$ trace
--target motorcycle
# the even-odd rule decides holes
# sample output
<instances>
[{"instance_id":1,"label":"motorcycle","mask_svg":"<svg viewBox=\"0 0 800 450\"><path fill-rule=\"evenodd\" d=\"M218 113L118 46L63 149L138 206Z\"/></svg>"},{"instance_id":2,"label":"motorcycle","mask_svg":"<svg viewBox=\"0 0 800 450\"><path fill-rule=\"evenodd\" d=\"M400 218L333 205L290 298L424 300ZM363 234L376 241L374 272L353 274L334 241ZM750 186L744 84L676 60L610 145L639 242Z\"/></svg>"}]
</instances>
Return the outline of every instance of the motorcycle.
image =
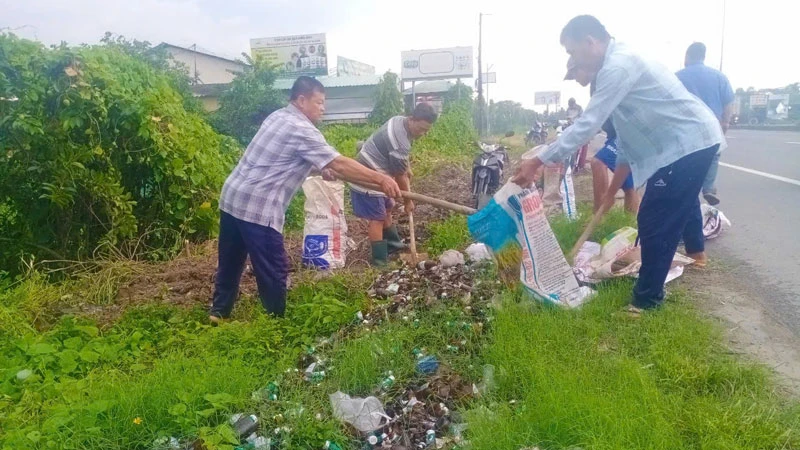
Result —
<instances>
[{"instance_id":1,"label":"motorcycle","mask_svg":"<svg viewBox=\"0 0 800 450\"><path fill-rule=\"evenodd\" d=\"M526 136L525 141L527 146L533 146L543 144L547 141L548 133L545 126L540 122L537 121L534 125L528 132Z\"/></svg>"},{"instance_id":2,"label":"motorcycle","mask_svg":"<svg viewBox=\"0 0 800 450\"><path fill-rule=\"evenodd\" d=\"M476 209L480 209L487 204L499 187L503 177L503 170L508 161L508 153L507 148L503 145L502 141L497 144L478 143L481 153L473 160L472 179L472 193ZM512 137L514 132L507 132L506 137Z\"/></svg>"}]
</instances>

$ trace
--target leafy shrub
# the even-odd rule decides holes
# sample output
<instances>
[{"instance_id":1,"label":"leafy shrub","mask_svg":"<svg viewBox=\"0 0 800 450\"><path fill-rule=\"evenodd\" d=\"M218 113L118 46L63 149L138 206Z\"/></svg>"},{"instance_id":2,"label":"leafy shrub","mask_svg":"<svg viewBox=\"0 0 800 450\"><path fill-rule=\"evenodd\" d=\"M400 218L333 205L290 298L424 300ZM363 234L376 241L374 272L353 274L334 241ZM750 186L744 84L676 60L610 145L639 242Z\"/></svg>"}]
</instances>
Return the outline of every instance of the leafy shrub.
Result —
<instances>
[{"instance_id":1,"label":"leafy shrub","mask_svg":"<svg viewBox=\"0 0 800 450\"><path fill-rule=\"evenodd\" d=\"M0 267L15 270L21 256L80 259L91 255L98 246L119 247L126 241L140 238L141 248L175 249L187 238L205 239L216 230L217 197L222 184L240 151L233 140L215 133L199 113L186 111L182 95L173 88L175 77L158 70L151 65L112 46L57 47L48 50L40 44L10 35L0 35L0 155L0 234L4 248L0 261Z\"/></svg>"},{"instance_id":2,"label":"leafy shrub","mask_svg":"<svg viewBox=\"0 0 800 450\"><path fill-rule=\"evenodd\" d=\"M415 175L425 175L438 164L445 162L454 162L465 161L472 157L478 137L475 129L472 124L471 111L465 105L454 105L441 115L428 134L414 143L412 150L412 165Z\"/></svg>"},{"instance_id":3,"label":"leafy shrub","mask_svg":"<svg viewBox=\"0 0 800 450\"><path fill-rule=\"evenodd\" d=\"M216 129L222 133L234 137L244 146L248 145L268 115L286 105L287 101L285 94L273 88L276 77L276 72L271 66L260 60L249 61L253 64L242 73L238 75L221 95L219 100L220 108L212 114L212 121Z\"/></svg>"},{"instance_id":4,"label":"leafy shrub","mask_svg":"<svg viewBox=\"0 0 800 450\"><path fill-rule=\"evenodd\" d=\"M353 157L357 154L356 143L359 141L366 141L375 130L375 126L363 125L351 125L336 124L325 126L322 131L328 143L344 156Z\"/></svg>"}]
</instances>

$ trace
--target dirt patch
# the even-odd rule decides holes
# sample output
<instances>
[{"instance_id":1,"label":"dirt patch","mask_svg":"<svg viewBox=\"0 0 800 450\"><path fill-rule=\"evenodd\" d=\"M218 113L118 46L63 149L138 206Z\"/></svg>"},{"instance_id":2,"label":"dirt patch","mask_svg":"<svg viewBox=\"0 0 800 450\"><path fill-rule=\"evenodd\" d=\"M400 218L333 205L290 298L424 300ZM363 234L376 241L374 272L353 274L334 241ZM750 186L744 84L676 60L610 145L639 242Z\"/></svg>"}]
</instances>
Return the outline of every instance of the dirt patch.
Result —
<instances>
[{"instance_id":1,"label":"dirt patch","mask_svg":"<svg viewBox=\"0 0 800 450\"><path fill-rule=\"evenodd\" d=\"M693 298L697 299L702 310L711 314L723 326L728 343L732 351L754 361L762 363L774 371L782 385L788 388L794 396L800 396L800 341L790 330L770 316L769 311L760 301L763 295L722 267L712 267L706 270L691 270L682 279L682 285L687 287Z\"/></svg>"}]
</instances>

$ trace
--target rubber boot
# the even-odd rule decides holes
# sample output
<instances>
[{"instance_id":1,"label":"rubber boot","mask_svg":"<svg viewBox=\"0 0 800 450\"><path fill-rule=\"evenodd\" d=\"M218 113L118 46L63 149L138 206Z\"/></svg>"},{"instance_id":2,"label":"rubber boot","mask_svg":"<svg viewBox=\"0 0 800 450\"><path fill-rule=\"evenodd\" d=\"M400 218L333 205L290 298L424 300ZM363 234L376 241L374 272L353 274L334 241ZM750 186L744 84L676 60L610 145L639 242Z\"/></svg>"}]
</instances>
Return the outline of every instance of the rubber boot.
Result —
<instances>
[{"instance_id":1,"label":"rubber boot","mask_svg":"<svg viewBox=\"0 0 800 450\"><path fill-rule=\"evenodd\" d=\"M371 258L370 262L372 266L378 267L382 267L388 265L388 246L386 240L382 240L380 241L375 241L371 242Z\"/></svg>"},{"instance_id":2,"label":"rubber boot","mask_svg":"<svg viewBox=\"0 0 800 450\"><path fill-rule=\"evenodd\" d=\"M397 226L393 224L390 227L383 229L383 236L387 243L388 247L390 253L401 251L406 249L407 245L403 243L398 233Z\"/></svg>"}]
</instances>

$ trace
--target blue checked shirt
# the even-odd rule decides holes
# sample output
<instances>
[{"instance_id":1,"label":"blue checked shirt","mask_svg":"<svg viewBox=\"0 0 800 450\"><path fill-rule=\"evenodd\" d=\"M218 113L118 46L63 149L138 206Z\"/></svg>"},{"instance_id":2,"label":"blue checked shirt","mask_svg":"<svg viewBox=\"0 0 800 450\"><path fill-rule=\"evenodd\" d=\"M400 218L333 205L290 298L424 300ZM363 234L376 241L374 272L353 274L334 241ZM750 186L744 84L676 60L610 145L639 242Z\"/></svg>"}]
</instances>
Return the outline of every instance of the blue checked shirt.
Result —
<instances>
[{"instance_id":1,"label":"blue checked shirt","mask_svg":"<svg viewBox=\"0 0 800 450\"><path fill-rule=\"evenodd\" d=\"M645 60L631 51L623 44L611 40L606 53L604 63L596 78L596 90L582 115L559 138L537 156L545 163L550 164L562 161L592 138L610 116L617 131L618 145L618 164L628 164L631 168L635 186L641 186L660 169L691 153L721 144L720 148L726 146L719 122L712 111L700 100L688 92L676 76L665 67Z\"/></svg>"},{"instance_id":2,"label":"blue checked shirt","mask_svg":"<svg viewBox=\"0 0 800 450\"><path fill-rule=\"evenodd\" d=\"M339 156L338 152L328 144L322 134L302 112L292 104L271 114L264 121L239 162L224 184L220 200L220 209L241 220L269 227L282 232L285 219L285 212L291 200L313 168L320 170Z\"/></svg>"}]
</instances>

